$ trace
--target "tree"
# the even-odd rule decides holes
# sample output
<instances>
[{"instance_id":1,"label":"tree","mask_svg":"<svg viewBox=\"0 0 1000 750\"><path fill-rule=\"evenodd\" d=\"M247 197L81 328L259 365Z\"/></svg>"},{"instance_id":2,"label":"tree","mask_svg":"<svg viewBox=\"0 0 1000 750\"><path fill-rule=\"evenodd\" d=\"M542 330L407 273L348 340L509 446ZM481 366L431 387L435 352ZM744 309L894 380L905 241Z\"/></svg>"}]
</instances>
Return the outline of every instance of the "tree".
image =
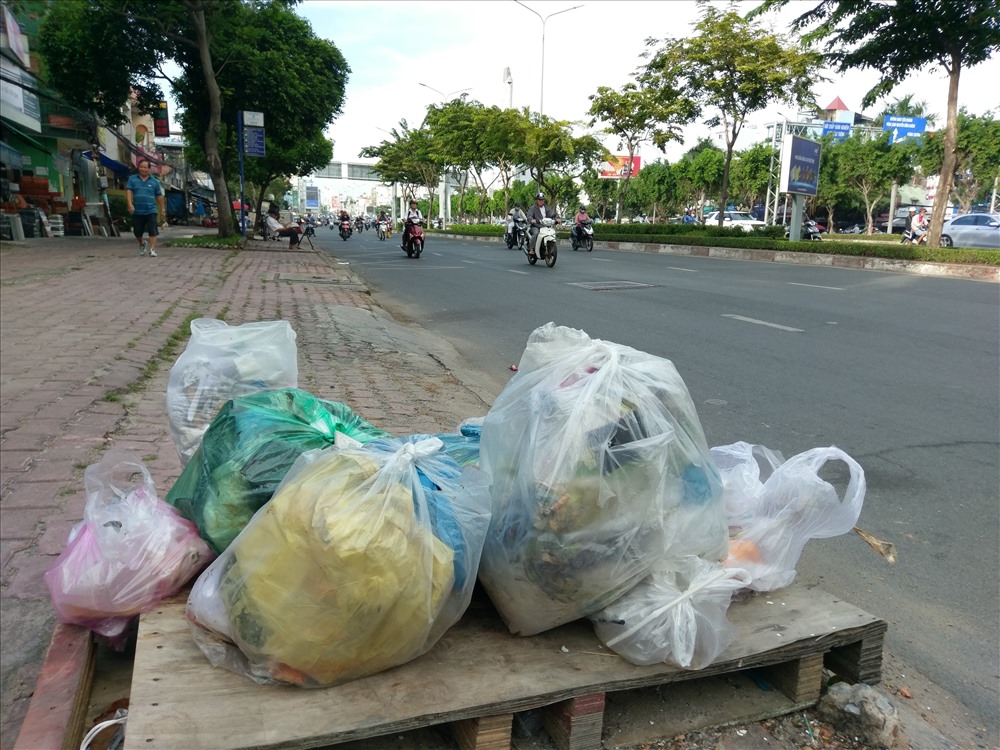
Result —
<instances>
[{"instance_id":1,"label":"tree","mask_svg":"<svg viewBox=\"0 0 1000 750\"><path fill-rule=\"evenodd\" d=\"M555 193L554 184L547 180L547 174L553 173L579 177L608 154L607 150L591 135L576 137L572 134L571 123L564 121L555 121L543 115L527 114L527 122L524 132L523 150L520 157L522 166L526 167L539 190L551 196Z\"/></svg>"},{"instance_id":2,"label":"tree","mask_svg":"<svg viewBox=\"0 0 1000 750\"><path fill-rule=\"evenodd\" d=\"M765 201L770 178L771 161L774 150L768 142L762 142L736 154L731 169L731 192L738 198L738 202L752 209L756 204L761 204Z\"/></svg>"},{"instance_id":3,"label":"tree","mask_svg":"<svg viewBox=\"0 0 1000 750\"><path fill-rule=\"evenodd\" d=\"M843 71L853 68L869 68L879 72L879 80L865 95L862 106L869 106L878 98L891 92L899 82L930 65L939 65L949 76L946 127L939 185L935 198L928 235L928 246L938 247L947 203L957 168L958 116L958 92L962 70L989 59L1000 46L1000 0L907 0L893 3L871 2L867 0L822 0L813 9L800 15L792 24L795 30L808 29L806 40L826 40L829 60ZM766 0L754 13L761 13L787 4L789 0Z\"/></svg>"},{"instance_id":4,"label":"tree","mask_svg":"<svg viewBox=\"0 0 1000 750\"><path fill-rule=\"evenodd\" d=\"M956 150L956 172L951 197L958 205L960 212L967 213L975 202L986 194L1000 177L1000 121L996 120L992 111L988 111L981 117L969 114L964 108L958 111L958 130ZM942 139L931 133L923 138L918 158L920 164L927 172L938 173L943 163L944 147Z\"/></svg>"},{"instance_id":5,"label":"tree","mask_svg":"<svg viewBox=\"0 0 1000 750\"><path fill-rule=\"evenodd\" d=\"M827 216L827 231L831 234L835 232L834 216L836 208L852 200L855 194L845 181L841 165L842 142L838 141L834 136L828 135L822 139L819 179L817 187L817 194L813 200L817 208L825 209Z\"/></svg>"},{"instance_id":6,"label":"tree","mask_svg":"<svg viewBox=\"0 0 1000 750\"><path fill-rule=\"evenodd\" d=\"M401 183L404 187L404 194L416 198L415 188L420 185L428 190L430 206L434 204L434 194L443 172L444 158L430 130L423 126L418 129L411 129L405 119L400 122L400 129L391 130L394 141L383 140L380 145L365 147L360 153L362 157L379 159L374 168L385 182L392 183Z\"/></svg>"},{"instance_id":7,"label":"tree","mask_svg":"<svg viewBox=\"0 0 1000 750\"><path fill-rule=\"evenodd\" d=\"M647 39L646 44L650 49L662 44L652 54L647 49L648 62L641 77L643 82L669 94L682 91L698 114L707 108L713 113L704 123L711 128L722 127L726 145L723 171L720 187L720 206L727 206L731 164L734 148L747 116L778 101L801 107L815 102L810 90L816 80L821 58L819 54L795 45L740 16L733 8L723 11L708 4L707 0L699 0L701 18L695 26L695 36L666 40ZM721 227L724 216L720 212L718 221Z\"/></svg>"},{"instance_id":8,"label":"tree","mask_svg":"<svg viewBox=\"0 0 1000 750\"><path fill-rule=\"evenodd\" d=\"M614 218L618 191L614 180L600 178L596 169L585 170L581 178L584 190L588 197L588 201L592 209L591 214L606 221ZM641 175L644 170L639 170Z\"/></svg>"},{"instance_id":9,"label":"tree","mask_svg":"<svg viewBox=\"0 0 1000 750\"><path fill-rule=\"evenodd\" d=\"M856 192L863 202L866 218L867 233L872 234L874 230L874 212L877 205L886 198L893 182L905 182L913 172L913 144L889 143L889 133L885 132L874 138L863 135L853 135L843 140L839 146L839 167L844 184Z\"/></svg>"},{"instance_id":10,"label":"tree","mask_svg":"<svg viewBox=\"0 0 1000 750\"><path fill-rule=\"evenodd\" d=\"M651 214L654 221L657 217L665 215L677 209L679 205L677 177L674 168L667 162L661 161L644 164L635 180L634 192L637 204L635 213Z\"/></svg>"},{"instance_id":11,"label":"tree","mask_svg":"<svg viewBox=\"0 0 1000 750\"><path fill-rule=\"evenodd\" d=\"M689 150L676 165L677 176L687 202L698 202L698 217L702 216L707 197L711 194L718 194L723 176L725 154L707 138L702 138L695 147ZM726 206L720 206L720 211L724 210Z\"/></svg>"},{"instance_id":12,"label":"tree","mask_svg":"<svg viewBox=\"0 0 1000 750\"><path fill-rule=\"evenodd\" d=\"M330 75L344 83L349 69L332 43L315 40L307 24L287 10L296 0L67 0L51 4L40 31L41 51L53 86L68 103L94 113L111 125L123 123L122 107L134 90L140 110L151 112L162 97L159 81L168 80L162 69L165 61L174 61L181 69L177 94L187 107L182 119L198 129L184 131L209 170L220 206L231 205L226 173L226 142L233 148L236 136L231 132L238 103L272 95L271 102L286 96L282 114L269 119L275 124L286 110L293 118L311 110L309 99L323 100L318 106L330 109L324 121L331 122L343 98L343 84L337 96L325 89L322 98L298 88L298 99L289 85L283 92L274 90L275 71L284 69L282 81L301 79L303 69L316 73L319 65L333 66ZM219 233L226 236L236 232L231 211L220 211ZM312 142L311 154L315 156L315 133L308 128L294 128L289 137L303 136Z\"/></svg>"},{"instance_id":13,"label":"tree","mask_svg":"<svg viewBox=\"0 0 1000 750\"><path fill-rule=\"evenodd\" d=\"M644 142L654 141L657 147L662 149L669 141L681 139L680 127L692 119L694 108L690 99L676 95L669 97L662 91L638 87L632 82L625 84L620 91L604 86L599 87L596 94L590 96L591 106L588 113L592 118L589 124L591 128L599 122L607 123L603 132L619 137L619 149L623 145L627 152L628 164L632 164L637 148ZM622 206L632 177L630 169L619 182L615 216L620 217Z\"/></svg>"}]
</instances>

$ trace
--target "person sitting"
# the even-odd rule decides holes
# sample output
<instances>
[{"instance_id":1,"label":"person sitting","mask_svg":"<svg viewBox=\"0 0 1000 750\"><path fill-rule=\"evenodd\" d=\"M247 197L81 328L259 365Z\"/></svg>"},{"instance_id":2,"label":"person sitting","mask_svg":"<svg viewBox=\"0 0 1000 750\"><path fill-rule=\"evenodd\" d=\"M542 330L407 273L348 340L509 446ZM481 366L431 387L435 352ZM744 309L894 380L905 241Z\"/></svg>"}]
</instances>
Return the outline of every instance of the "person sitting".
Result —
<instances>
[{"instance_id":1,"label":"person sitting","mask_svg":"<svg viewBox=\"0 0 1000 750\"><path fill-rule=\"evenodd\" d=\"M692 209L685 212L682 221L683 224L693 224L697 223L694 210Z\"/></svg>"},{"instance_id":2,"label":"person sitting","mask_svg":"<svg viewBox=\"0 0 1000 750\"><path fill-rule=\"evenodd\" d=\"M422 221L423 217L421 212L418 207L417 199L411 199L405 220L404 227L404 231L401 240L401 248L405 251L408 243L414 221Z\"/></svg>"},{"instance_id":3,"label":"person sitting","mask_svg":"<svg viewBox=\"0 0 1000 750\"><path fill-rule=\"evenodd\" d=\"M535 245L537 236L543 219L548 218L557 220L558 218L554 211L546 205L546 199L543 193L540 192L535 195L536 203L528 210L529 230L530 237L529 248L529 255L535 256Z\"/></svg>"},{"instance_id":4,"label":"person sitting","mask_svg":"<svg viewBox=\"0 0 1000 750\"><path fill-rule=\"evenodd\" d=\"M584 221L591 221L591 220L584 206L581 205L575 217L574 227L573 231L577 242L583 241L582 227Z\"/></svg>"},{"instance_id":5,"label":"person sitting","mask_svg":"<svg viewBox=\"0 0 1000 750\"><path fill-rule=\"evenodd\" d=\"M519 221L526 222L527 217L523 210L522 206L520 202L515 202L514 207L508 212L507 235L505 238L509 244L513 244L517 239L515 236L515 222Z\"/></svg>"},{"instance_id":6,"label":"person sitting","mask_svg":"<svg viewBox=\"0 0 1000 750\"><path fill-rule=\"evenodd\" d=\"M266 222L269 232L279 237L289 237L289 249L298 249L301 238L301 231L299 226L292 222L286 225L282 225L278 219L280 214L279 209L275 206L271 206L268 210L268 214Z\"/></svg>"}]
</instances>

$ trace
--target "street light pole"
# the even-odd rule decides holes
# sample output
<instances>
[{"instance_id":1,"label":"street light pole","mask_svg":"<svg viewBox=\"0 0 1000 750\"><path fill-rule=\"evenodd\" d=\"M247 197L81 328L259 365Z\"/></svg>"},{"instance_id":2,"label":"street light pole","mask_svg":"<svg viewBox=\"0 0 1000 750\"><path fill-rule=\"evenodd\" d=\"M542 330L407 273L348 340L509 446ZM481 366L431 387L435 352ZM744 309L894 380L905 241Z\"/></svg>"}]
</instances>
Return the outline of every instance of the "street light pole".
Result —
<instances>
[{"instance_id":1,"label":"street light pole","mask_svg":"<svg viewBox=\"0 0 1000 750\"><path fill-rule=\"evenodd\" d=\"M540 103L539 114L544 114L544 78L545 56L545 25L548 19L560 14L565 13L583 7L583 5L574 6L548 15L543 18L538 12L527 6L519 0L514 1L536 15L542 23L541 50L541 74L540 97Z\"/></svg>"}]
</instances>

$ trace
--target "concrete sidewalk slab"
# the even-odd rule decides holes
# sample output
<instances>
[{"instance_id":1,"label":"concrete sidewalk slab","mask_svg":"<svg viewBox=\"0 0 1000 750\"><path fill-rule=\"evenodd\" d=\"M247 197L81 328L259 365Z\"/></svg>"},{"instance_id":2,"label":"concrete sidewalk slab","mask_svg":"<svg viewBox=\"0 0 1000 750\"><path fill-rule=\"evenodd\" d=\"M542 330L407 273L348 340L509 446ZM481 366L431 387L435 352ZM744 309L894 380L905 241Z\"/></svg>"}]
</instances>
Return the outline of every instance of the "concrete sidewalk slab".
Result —
<instances>
[{"instance_id":1,"label":"concrete sidewalk slab","mask_svg":"<svg viewBox=\"0 0 1000 750\"><path fill-rule=\"evenodd\" d=\"M398 325L374 307L364 285L324 252L308 249L290 251L280 243L248 242L248 251L168 246L173 229L165 231L157 258L137 255L133 238L45 238L0 246L0 356L0 539L3 567L0 595L0 625L4 633L0 658L0 748L14 747L56 625L43 574L63 549L69 529L83 517L83 470L115 445L139 454L151 472L163 498L182 469L167 423L165 400L168 371L185 344L191 317L223 317L231 326L258 320L288 319L297 334L300 387L321 397L346 403L371 422L395 434L452 431L463 417L484 415L489 405L462 387L430 352L441 344ZM171 357L164 354L175 337L183 338Z\"/></svg>"}]
</instances>

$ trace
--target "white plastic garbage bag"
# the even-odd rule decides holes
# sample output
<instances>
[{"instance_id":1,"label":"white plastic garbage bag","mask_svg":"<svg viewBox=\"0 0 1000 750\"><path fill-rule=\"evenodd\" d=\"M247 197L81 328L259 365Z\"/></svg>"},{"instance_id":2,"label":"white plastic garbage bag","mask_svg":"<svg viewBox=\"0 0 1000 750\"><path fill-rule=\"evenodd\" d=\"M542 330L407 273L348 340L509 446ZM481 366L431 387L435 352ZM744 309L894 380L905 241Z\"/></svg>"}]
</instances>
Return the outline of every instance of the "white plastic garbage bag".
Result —
<instances>
[{"instance_id":1,"label":"white plastic garbage bag","mask_svg":"<svg viewBox=\"0 0 1000 750\"><path fill-rule=\"evenodd\" d=\"M751 576L744 570L731 568L693 556L660 561L647 578L617 601L591 618L598 638L607 646L634 664L647 665L667 662L686 669L699 670L712 663L732 641L734 631L726 616L734 592L747 587Z\"/></svg>"},{"instance_id":2,"label":"white plastic garbage bag","mask_svg":"<svg viewBox=\"0 0 1000 750\"><path fill-rule=\"evenodd\" d=\"M727 555L727 533L720 482L687 388L671 361L624 346L591 338L584 331L548 324L532 332L518 369L485 417L480 442L481 467L492 479L493 516L479 577L512 633L530 635L601 610L638 583L661 557L693 554L720 561Z\"/></svg>"},{"instance_id":3,"label":"white plastic garbage bag","mask_svg":"<svg viewBox=\"0 0 1000 750\"><path fill-rule=\"evenodd\" d=\"M167 388L167 406L171 431L181 462L185 466L199 446L203 435L223 404L231 399L260 391L297 387L297 363L296 336L288 321L259 321L231 327L220 319L200 318L191 322L191 338L169 373Z\"/></svg>"},{"instance_id":4,"label":"white plastic garbage bag","mask_svg":"<svg viewBox=\"0 0 1000 750\"><path fill-rule=\"evenodd\" d=\"M863 468L845 452L833 446L817 448L801 453L782 463L780 454L743 442L711 449L722 475L730 533L730 553L725 565L746 569L752 578L749 588L756 591L771 591L788 585L794 580L796 564L807 541L814 538L826 538L848 533L858 521L866 492L866 483ZM842 499L833 485L819 476L820 470L830 461L843 461L849 474ZM758 457L764 462L765 479L761 481Z\"/></svg>"}]
</instances>

